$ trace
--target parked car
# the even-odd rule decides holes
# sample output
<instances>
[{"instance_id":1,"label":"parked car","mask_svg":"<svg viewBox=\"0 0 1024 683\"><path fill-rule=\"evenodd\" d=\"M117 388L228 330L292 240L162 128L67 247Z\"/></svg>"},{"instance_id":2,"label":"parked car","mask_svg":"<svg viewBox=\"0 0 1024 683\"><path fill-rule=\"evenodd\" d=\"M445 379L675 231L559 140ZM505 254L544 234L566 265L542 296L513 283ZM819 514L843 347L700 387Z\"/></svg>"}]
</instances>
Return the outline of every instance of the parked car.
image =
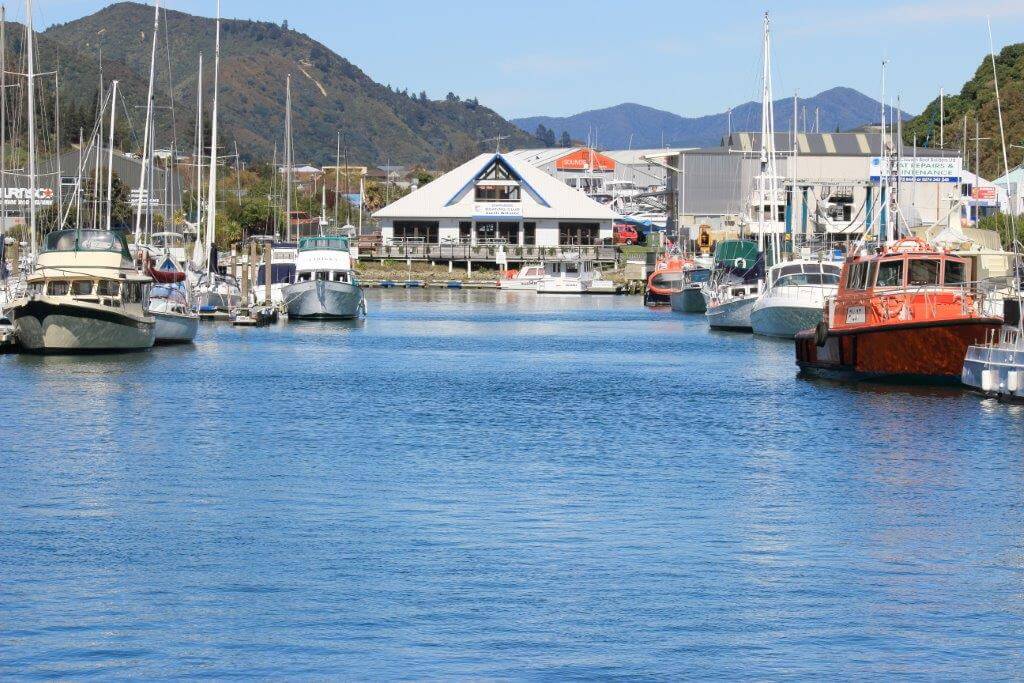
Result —
<instances>
[{"instance_id":1,"label":"parked car","mask_svg":"<svg viewBox=\"0 0 1024 683\"><path fill-rule=\"evenodd\" d=\"M642 237L635 226L624 223L616 223L613 228L613 240L614 244L618 244L631 245L641 243Z\"/></svg>"}]
</instances>

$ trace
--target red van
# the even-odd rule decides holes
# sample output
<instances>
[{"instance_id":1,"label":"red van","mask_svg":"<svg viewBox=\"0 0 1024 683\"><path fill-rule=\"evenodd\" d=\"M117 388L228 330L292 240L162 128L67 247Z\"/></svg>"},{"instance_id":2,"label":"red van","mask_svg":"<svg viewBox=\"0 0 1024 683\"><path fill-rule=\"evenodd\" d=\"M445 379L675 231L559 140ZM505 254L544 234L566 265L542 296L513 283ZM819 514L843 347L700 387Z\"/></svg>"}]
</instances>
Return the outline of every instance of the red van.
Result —
<instances>
[{"instance_id":1,"label":"red van","mask_svg":"<svg viewBox=\"0 0 1024 683\"><path fill-rule=\"evenodd\" d=\"M635 226L625 223L615 223L613 229L613 240L614 244L618 244L631 245L636 244L640 241L638 232Z\"/></svg>"}]
</instances>

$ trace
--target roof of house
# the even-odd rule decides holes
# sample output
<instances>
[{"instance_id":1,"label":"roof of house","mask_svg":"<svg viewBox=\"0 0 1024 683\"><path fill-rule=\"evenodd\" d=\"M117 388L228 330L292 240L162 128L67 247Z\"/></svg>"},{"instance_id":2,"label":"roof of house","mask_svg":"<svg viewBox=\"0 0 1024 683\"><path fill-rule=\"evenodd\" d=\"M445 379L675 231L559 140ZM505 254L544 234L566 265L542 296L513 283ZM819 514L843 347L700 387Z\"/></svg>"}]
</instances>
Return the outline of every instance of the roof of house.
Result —
<instances>
[{"instance_id":1,"label":"roof of house","mask_svg":"<svg viewBox=\"0 0 1024 683\"><path fill-rule=\"evenodd\" d=\"M614 220L617 215L609 208L596 202L577 190L526 162L508 155L488 153L478 156L374 213L376 218L468 218L475 214L475 193L467 191L496 160L508 167L522 188L520 207L523 219L588 220Z\"/></svg>"}]
</instances>

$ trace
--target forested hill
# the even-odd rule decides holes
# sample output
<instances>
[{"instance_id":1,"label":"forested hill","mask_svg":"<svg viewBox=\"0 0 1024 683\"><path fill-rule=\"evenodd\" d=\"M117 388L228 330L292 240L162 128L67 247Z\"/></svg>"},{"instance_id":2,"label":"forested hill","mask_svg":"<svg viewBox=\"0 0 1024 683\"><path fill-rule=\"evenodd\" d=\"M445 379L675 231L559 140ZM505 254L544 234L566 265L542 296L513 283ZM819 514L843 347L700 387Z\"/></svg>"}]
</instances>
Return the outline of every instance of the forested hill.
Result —
<instances>
[{"instance_id":1,"label":"forested hill","mask_svg":"<svg viewBox=\"0 0 1024 683\"><path fill-rule=\"evenodd\" d=\"M979 123L980 170L983 177L993 179L1004 174L995 92L991 59L986 55L972 79L965 83L959 94L946 96L944 104L944 144L946 148L962 149L964 120L967 116L967 136L970 169L974 170L975 122ZM1005 133L1008 147L1009 166L1011 170L1024 160L1024 150L1018 146L1024 144L1024 42L1003 47L996 59ZM921 115L904 125L904 141L912 144L916 136L919 146L938 147L940 134L940 103L937 97Z\"/></svg>"},{"instance_id":2,"label":"forested hill","mask_svg":"<svg viewBox=\"0 0 1024 683\"><path fill-rule=\"evenodd\" d=\"M322 163L333 160L337 130L342 132L351 161L443 165L447 157L462 156L483 146L484 139L505 135L508 146L536 146L539 142L472 98L448 97L439 101L376 83L359 68L311 38L284 25L242 20L222 21L220 112L221 146L231 146L236 140L242 155L269 160L275 143L283 140L286 77L292 76L293 120L296 162ZM40 35L40 59L45 70L61 67L61 97L67 107L95 105L101 54L105 79L120 78L129 107L143 106L148 76L153 17L153 7L136 3L118 3L78 20L52 26ZM157 66L157 96L161 111L157 146L169 146L171 134L170 102L174 102L178 147L192 148L199 55L204 54L205 109L209 107L212 79L215 20L175 11L164 12ZM24 32L9 24L9 36Z\"/></svg>"}]
</instances>

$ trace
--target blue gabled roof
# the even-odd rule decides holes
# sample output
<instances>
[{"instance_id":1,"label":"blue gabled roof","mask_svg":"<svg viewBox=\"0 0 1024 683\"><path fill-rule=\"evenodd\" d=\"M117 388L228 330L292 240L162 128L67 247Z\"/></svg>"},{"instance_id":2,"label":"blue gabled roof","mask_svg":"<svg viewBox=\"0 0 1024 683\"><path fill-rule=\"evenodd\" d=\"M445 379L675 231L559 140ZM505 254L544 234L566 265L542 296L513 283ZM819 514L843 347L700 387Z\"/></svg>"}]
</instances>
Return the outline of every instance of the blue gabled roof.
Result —
<instances>
[{"instance_id":1,"label":"blue gabled roof","mask_svg":"<svg viewBox=\"0 0 1024 683\"><path fill-rule=\"evenodd\" d=\"M550 204L527 182L508 159L500 153L496 153L486 161L480 169L446 202L445 206L450 206L458 201L469 189L475 185L489 168L496 162L502 165L512 178L516 180L537 202L546 208L550 208Z\"/></svg>"}]
</instances>

